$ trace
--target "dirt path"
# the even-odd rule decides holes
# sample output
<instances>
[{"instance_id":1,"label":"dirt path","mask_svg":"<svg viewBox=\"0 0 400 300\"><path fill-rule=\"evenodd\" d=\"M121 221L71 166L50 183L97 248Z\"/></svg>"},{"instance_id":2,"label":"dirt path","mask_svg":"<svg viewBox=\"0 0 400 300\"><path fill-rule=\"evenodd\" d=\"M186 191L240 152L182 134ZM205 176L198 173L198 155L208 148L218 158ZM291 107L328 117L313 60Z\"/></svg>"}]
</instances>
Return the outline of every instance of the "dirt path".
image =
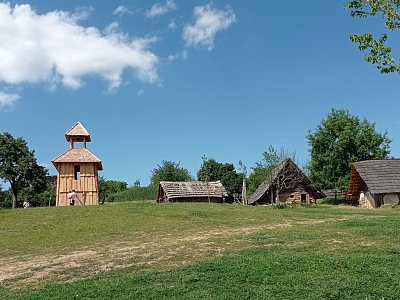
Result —
<instances>
[{"instance_id":1,"label":"dirt path","mask_svg":"<svg viewBox=\"0 0 400 300\"><path fill-rule=\"evenodd\" d=\"M281 228L286 228L296 225L309 225L333 221L333 218L323 220L315 220L292 223L283 223L272 226L251 226L243 228L227 228L198 232L192 234L183 232L180 236L167 235L155 237L152 242L144 243L140 241L126 241L105 245L100 249L86 249L56 256L42 256L21 258L17 259L11 258L0 258L0 283L9 288L15 288L39 285L48 281L68 282L89 277L99 273L133 266L150 267L156 265L160 268L166 268L174 266L182 266L196 261L206 256L210 258L221 255L230 249L242 249L252 246L251 241L246 236L260 231Z\"/></svg>"}]
</instances>

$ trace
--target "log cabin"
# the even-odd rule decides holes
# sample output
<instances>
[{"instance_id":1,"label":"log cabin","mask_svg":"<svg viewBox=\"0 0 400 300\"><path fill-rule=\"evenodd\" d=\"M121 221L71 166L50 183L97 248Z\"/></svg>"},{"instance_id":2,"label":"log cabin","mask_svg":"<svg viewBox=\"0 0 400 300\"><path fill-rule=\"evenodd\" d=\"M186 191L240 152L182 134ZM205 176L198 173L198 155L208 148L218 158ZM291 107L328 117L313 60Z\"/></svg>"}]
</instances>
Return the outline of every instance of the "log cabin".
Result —
<instances>
[{"instance_id":1,"label":"log cabin","mask_svg":"<svg viewBox=\"0 0 400 300\"><path fill-rule=\"evenodd\" d=\"M288 203L310 204L315 203L317 199L324 198L325 196L323 192L312 185L310 180L292 160L289 158L284 160L272 170L268 177L265 180L249 198L248 203L252 205L259 204Z\"/></svg>"},{"instance_id":2,"label":"log cabin","mask_svg":"<svg viewBox=\"0 0 400 300\"><path fill-rule=\"evenodd\" d=\"M158 188L157 197L157 203L168 202L206 202L223 203L228 195L226 189L220 181L208 182L201 182L197 181L191 182L179 182L161 181Z\"/></svg>"},{"instance_id":3,"label":"log cabin","mask_svg":"<svg viewBox=\"0 0 400 300\"><path fill-rule=\"evenodd\" d=\"M381 160L369 160L356 162L351 165L351 170L348 188L347 199L350 200L359 200L359 206L365 208L377 208L383 205L396 205L399 203L400 195L400 159L385 159Z\"/></svg>"}]
</instances>

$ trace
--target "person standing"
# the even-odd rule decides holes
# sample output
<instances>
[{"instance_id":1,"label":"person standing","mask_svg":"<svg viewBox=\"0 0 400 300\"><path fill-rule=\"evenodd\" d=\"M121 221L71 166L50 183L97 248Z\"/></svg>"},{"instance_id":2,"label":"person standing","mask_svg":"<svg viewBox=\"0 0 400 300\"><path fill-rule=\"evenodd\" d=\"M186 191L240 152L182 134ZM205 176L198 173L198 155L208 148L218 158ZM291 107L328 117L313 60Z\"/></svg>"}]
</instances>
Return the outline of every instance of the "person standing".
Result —
<instances>
[{"instance_id":1,"label":"person standing","mask_svg":"<svg viewBox=\"0 0 400 300\"><path fill-rule=\"evenodd\" d=\"M74 189L69 193L68 192L68 197L70 206L74 206L76 197L77 197L77 195Z\"/></svg>"}]
</instances>

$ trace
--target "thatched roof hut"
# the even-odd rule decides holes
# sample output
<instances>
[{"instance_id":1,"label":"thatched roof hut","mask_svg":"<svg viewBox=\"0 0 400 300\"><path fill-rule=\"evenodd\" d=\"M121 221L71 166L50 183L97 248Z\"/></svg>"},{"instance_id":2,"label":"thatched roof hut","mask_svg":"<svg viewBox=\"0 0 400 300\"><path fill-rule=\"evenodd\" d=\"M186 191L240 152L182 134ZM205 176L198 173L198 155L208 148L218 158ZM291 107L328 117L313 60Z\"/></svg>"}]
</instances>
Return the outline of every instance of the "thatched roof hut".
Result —
<instances>
[{"instance_id":1,"label":"thatched roof hut","mask_svg":"<svg viewBox=\"0 0 400 300\"><path fill-rule=\"evenodd\" d=\"M361 206L374 208L386 204L396 204L399 202L400 186L400 159L386 159L382 160L369 160L356 162L352 164L347 197L348 200L359 200Z\"/></svg>"},{"instance_id":2,"label":"thatched roof hut","mask_svg":"<svg viewBox=\"0 0 400 300\"><path fill-rule=\"evenodd\" d=\"M250 197L248 203L251 204L270 204L276 202L277 198L279 202L300 203L315 203L316 199L324 198L325 196L323 192L313 186L308 178L294 162L289 158L281 162L277 167L273 169L271 174L257 189Z\"/></svg>"},{"instance_id":3,"label":"thatched roof hut","mask_svg":"<svg viewBox=\"0 0 400 300\"><path fill-rule=\"evenodd\" d=\"M177 182L161 181L158 188L157 198L157 202L161 203L162 202L213 202L222 203L228 195L226 189L220 181L210 182L201 182L197 181L191 182Z\"/></svg>"}]
</instances>

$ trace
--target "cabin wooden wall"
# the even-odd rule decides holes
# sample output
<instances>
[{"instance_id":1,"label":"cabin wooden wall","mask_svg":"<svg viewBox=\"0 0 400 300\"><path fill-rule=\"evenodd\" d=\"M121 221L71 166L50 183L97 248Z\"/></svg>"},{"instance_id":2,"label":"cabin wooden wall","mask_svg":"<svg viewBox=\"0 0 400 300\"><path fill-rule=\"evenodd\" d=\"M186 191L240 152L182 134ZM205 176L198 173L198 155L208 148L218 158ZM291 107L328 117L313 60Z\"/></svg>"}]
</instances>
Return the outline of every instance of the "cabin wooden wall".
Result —
<instances>
[{"instance_id":1,"label":"cabin wooden wall","mask_svg":"<svg viewBox=\"0 0 400 300\"><path fill-rule=\"evenodd\" d=\"M315 203L315 199L309 194L304 191L297 191L290 193L291 192L281 193L279 195L280 202L285 203L296 203L300 204L303 203L310 204ZM303 198L305 198L302 202L302 194L304 195Z\"/></svg>"},{"instance_id":2,"label":"cabin wooden wall","mask_svg":"<svg viewBox=\"0 0 400 300\"><path fill-rule=\"evenodd\" d=\"M97 165L92 163L61 163L58 165L57 192L56 206L68 206L69 202L67 194L74 189L77 195L75 205L99 205L98 178L98 174ZM74 165L80 165L80 179L75 180Z\"/></svg>"}]
</instances>

